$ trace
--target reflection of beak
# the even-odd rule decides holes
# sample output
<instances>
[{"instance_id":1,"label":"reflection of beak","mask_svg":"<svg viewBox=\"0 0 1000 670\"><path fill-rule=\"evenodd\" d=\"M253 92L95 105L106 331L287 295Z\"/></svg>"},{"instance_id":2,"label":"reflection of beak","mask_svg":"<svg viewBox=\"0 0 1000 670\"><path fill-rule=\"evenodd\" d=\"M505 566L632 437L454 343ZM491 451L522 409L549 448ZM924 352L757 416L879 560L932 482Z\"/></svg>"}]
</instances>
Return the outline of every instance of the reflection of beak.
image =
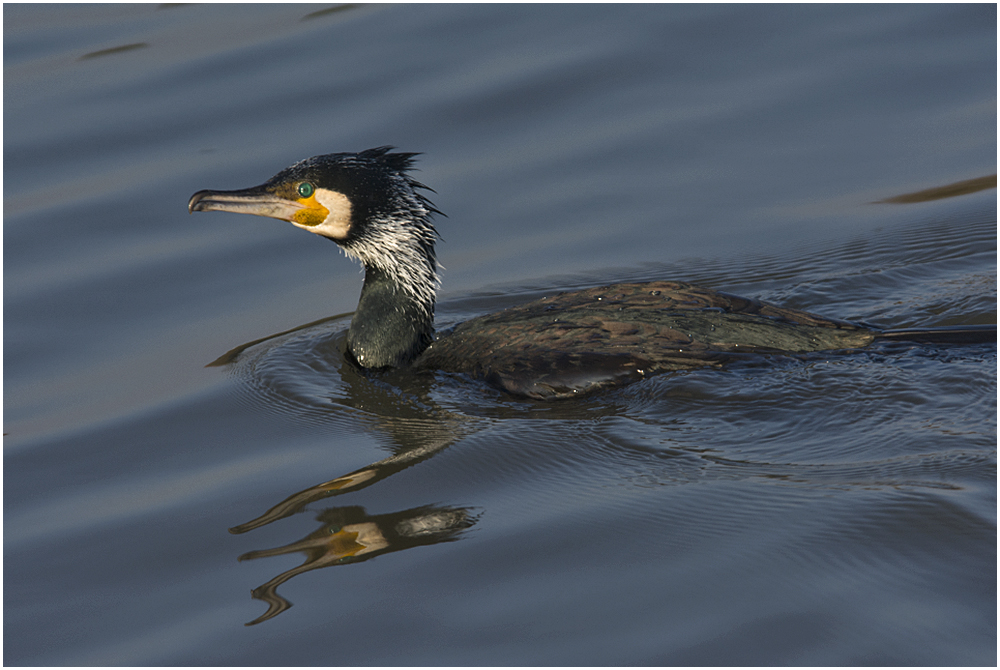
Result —
<instances>
[{"instance_id":1,"label":"reflection of beak","mask_svg":"<svg viewBox=\"0 0 1000 670\"><path fill-rule=\"evenodd\" d=\"M328 559L340 559L367 554L387 548L390 544L374 522L364 522L357 524L352 524L334 532L326 539Z\"/></svg>"},{"instance_id":2,"label":"reflection of beak","mask_svg":"<svg viewBox=\"0 0 1000 670\"><path fill-rule=\"evenodd\" d=\"M203 190L194 194L189 201L189 212L204 211L223 211L269 217L286 221L295 222L295 214L306 207L302 203L280 197L258 186L249 189L230 191L219 191Z\"/></svg>"}]
</instances>

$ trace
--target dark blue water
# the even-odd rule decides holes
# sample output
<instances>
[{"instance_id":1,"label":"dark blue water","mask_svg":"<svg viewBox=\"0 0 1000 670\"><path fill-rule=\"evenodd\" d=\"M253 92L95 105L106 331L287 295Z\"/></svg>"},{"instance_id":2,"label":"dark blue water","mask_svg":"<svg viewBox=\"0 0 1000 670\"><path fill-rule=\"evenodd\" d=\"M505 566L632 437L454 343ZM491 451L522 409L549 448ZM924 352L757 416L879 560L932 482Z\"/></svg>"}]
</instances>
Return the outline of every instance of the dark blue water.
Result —
<instances>
[{"instance_id":1,"label":"dark blue water","mask_svg":"<svg viewBox=\"0 0 1000 670\"><path fill-rule=\"evenodd\" d=\"M996 324L996 191L989 189L898 205L878 200L996 174L996 8L992 5L789 6L279 6L4 5L4 662L9 665L886 664L996 665L996 345L879 344L862 351L759 360L728 368L672 374L566 403L521 401L464 378L361 377L339 354L362 275L333 245L273 220L185 212L195 190L252 186L307 155L390 145L424 153L417 178L435 189L445 286L438 307L439 326L559 291L618 281L677 279L881 327Z\"/></svg>"}]
</instances>

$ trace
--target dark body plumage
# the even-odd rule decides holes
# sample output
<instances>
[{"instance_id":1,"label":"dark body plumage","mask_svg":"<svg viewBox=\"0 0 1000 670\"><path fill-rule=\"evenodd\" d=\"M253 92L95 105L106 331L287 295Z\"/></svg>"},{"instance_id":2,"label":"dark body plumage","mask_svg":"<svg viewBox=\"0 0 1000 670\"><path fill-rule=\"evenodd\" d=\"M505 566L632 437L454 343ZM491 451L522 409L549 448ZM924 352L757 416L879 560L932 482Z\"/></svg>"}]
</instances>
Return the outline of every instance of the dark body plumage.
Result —
<instances>
[{"instance_id":1,"label":"dark body plumage","mask_svg":"<svg viewBox=\"0 0 1000 670\"><path fill-rule=\"evenodd\" d=\"M438 278L434 244L438 236L429 218L438 211L418 190L427 188L409 176L414 154L392 153L389 146L354 154L331 154L308 159L283 170L260 186L238 191L198 191L189 201L189 211L223 210L279 218L334 241L365 265L365 283L347 338L347 354L363 368L411 367L472 375L508 392L538 398L566 397L643 378L659 372L719 364L751 354L799 353L864 347L877 338L943 341L960 340L995 341L995 327L883 331L677 282L628 283L564 293L470 320L433 339L433 314Z\"/></svg>"},{"instance_id":2,"label":"dark body plumage","mask_svg":"<svg viewBox=\"0 0 1000 670\"><path fill-rule=\"evenodd\" d=\"M663 281L612 285L555 295L464 322L432 344L414 363L415 367L471 374L511 393L541 398L570 396L605 386L627 383L660 372L718 364L752 353L794 353L861 347L872 342L876 334L868 328L678 282Z\"/></svg>"}]
</instances>

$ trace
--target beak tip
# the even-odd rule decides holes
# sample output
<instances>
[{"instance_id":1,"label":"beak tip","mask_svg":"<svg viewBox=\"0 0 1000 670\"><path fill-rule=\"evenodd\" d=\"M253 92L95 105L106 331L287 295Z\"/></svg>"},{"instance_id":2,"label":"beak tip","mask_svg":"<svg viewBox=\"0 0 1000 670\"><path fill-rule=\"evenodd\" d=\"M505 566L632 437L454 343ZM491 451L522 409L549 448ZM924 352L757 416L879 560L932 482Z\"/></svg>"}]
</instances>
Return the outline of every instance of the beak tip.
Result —
<instances>
[{"instance_id":1,"label":"beak tip","mask_svg":"<svg viewBox=\"0 0 1000 670\"><path fill-rule=\"evenodd\" d=\"M205 191L199 191L193 194L189 200L188 207L189 214L197 211L201 211L202 207L199 206L202 199L204 197Z\"/></svg>"}]
</instances>

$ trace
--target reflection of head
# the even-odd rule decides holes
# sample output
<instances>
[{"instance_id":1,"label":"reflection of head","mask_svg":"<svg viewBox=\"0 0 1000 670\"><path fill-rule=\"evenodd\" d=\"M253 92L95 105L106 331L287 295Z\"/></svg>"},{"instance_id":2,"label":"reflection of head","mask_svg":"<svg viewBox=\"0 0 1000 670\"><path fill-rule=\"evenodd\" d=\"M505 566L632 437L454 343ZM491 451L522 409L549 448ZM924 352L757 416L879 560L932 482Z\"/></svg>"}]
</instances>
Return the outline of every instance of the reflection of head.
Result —
<instances>
[{"instance_id":1,"label":"reflection of head","mask_svg":"<svg viewBox=\"0 0 1000 670\"><path fill-rule=\"evenodd\" d=\"M299 541L277 548L247 552L238 560L246 560L302 552L307 559L300 565L278 575L252 592L253 597L269 604L267 612L247 625L252 625L269 619L291 607L291 603L276 593L277 586L299 574L320 568L358 562L386 553L458 539L460 533L475 524L479 517L466 508L454 508L429 505L400 512L382 515L367 515L362 507L355 506L332 508L322 511L316 518L324 525Z\"/></svg>"}]
</instances>

